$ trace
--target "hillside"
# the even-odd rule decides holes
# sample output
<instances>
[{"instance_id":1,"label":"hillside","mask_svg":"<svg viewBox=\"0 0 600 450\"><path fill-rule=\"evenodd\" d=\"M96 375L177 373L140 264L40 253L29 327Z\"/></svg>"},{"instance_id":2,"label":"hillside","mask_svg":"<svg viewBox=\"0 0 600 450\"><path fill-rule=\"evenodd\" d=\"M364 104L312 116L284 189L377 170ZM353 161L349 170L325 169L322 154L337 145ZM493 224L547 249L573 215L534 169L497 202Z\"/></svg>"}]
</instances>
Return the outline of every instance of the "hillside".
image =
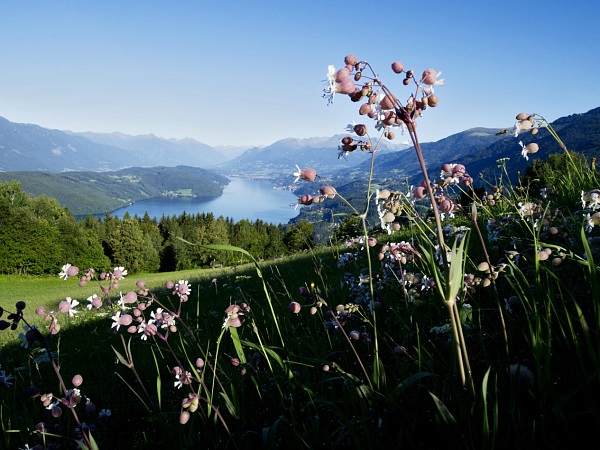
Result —
<instances>
[{"instance_id":1,"label":"hillside","mask_svg":"<svg viewBox=\"0 0 600 450\"><path fill-rule=\"evenodd\" d=\"M297 165L303 168L314 167L321 176L328 176L339 170L347 170L370 159L369 153L356 150L346 158L340 157L338 148L340 141L344 135L337 135L332 137L300 139L289 138L278 141L269 146L260 148L256 147L248 150L236 158L223 164L217 165L218 169L235 176L250 176L256 178L267 178L281 180L289 180ZM381 154L392 153L405 149L406 145L400 144L393 141L386 141L381 143Z\"/></svg>"},{"instance_id":2,"label":"hillside","mask_svg":"<svg viewBox=\"0 0 600 450\"><path fill-rule=\"evenodd\" d=\"M162 139L152 135L142 136L129 136L119 133L108 134L90 133L75 133L43 128L37 125L14 123L0 116L0 172L17 171L34 171L41 170L56 173L67 171L100 171L117 170L129 167L144 167L167 166L174 167L183 164L198 167L207 167L225 161L227 158L212 148L193 139L173 140Z\"/></svg>"},{"instance_id":3,"label":"hillside","mask_svg":"<svg viewBox=\"0 0 600 450\"><path fill-rule=\"evenodd\" d=\"M208 170L186 166L173 167L131 168L113 172L79 172L75 171L56 174L44 171L21 171L0 173L0 182L15 180L20 182L24 191L35 196L45 195L56 198L62 206L67 207L74 215L103 214L138 201L163 195L190 195L200 197L216 197L222 194L224 186L230 181L226 178Z\"/></svg>"}]
</instances>

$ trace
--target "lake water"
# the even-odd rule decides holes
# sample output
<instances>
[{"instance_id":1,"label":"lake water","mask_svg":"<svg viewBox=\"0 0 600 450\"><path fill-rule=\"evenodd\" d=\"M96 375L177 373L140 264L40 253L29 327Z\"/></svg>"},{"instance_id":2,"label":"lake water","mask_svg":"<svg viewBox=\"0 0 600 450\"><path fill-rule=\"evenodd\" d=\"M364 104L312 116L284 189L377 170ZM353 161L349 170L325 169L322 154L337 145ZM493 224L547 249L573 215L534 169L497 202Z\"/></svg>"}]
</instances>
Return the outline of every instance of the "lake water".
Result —
<instances>
[{"instance_id":1,"label":"lake water","mask_svg":"<svg viewBox=\"0 0 600 450\"><path fill-rule=\"evenodd\" d=\"M231 178L231 182L224 188L223 196L214 198L162 197L140 201L112 212L111 215L121 218L127 211L132 218L135 214L142 218L146 212L152 217L159 219L163 216L178 216L185 212L191 215L199 213L213 213L215 217L222 216L232 218L236 222L243 219L253 221L259 219L267 223L280 224L287 224L289 220L297 216L299 211L289 204L297 204L297 198L291 191L275 190L270 182L238 178Z\"/></svg>"}]
</instances>

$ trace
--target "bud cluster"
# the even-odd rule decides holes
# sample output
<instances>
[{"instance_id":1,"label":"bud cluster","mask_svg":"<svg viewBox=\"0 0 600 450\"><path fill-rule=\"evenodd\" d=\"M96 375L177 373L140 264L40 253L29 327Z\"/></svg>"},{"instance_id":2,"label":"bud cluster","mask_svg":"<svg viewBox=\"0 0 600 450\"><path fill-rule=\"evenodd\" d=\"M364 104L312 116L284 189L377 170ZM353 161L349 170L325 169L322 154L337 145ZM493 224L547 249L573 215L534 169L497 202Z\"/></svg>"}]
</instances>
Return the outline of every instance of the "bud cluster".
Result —
<instances>
[{"instance_id":1,"label":"bud cluster","mask_svg":"<svg viewBox=\"0 0 600 450\"><path fill-rule=\"evenodd\" d=\"M427 107L436 107L439 103L439 98L434 93L433 85L444 85L444 80L438 77L442 74L431 68L424 70L419 81L415 76L414 71L410 69L405 71L404 63L396 61L391 64L392 71L396 74L404 74L403 85L407 86L413 83L416 87L416 92L408 97L404 104L381 81L367 61L360 61L353 55L347 55L344 60L345 66L336 71L334 66L329 66L328 79L328 85L324 91L324 95L332 104L335 93L348 95L352 102L361 102L358 113L376 121L376 129L381 130L388 139L394 139L395 134L390 130L395 127L407 128L414 132L417 119ZM361 124L356 126L353 131L363 137L366 133L366 126ZM344 152L353 151L352 145L346 142Z\"/></svg>"}]
</instances>

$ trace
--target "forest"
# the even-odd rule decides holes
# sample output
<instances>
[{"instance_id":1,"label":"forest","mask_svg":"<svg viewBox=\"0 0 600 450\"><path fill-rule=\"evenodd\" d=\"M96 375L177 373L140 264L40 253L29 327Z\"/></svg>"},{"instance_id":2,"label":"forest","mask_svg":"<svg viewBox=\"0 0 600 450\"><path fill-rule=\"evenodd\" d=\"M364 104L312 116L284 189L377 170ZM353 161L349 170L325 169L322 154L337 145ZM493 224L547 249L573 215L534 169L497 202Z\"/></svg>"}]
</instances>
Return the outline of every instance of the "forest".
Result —
<instances>
[{"instance_id":1,"label":"forest","mask_svg":"<svg viewBox=\"0 0 600 450\"><path fill-rule=\"evenodd\" d=\"M37 275L55 274L57 268L69 262L82 267L109 268L115 266L124 266L132 273L174 271L214 266L235 264L241 262L238 254L212 251L188 244L228 244L244 248L257 258L263 259L286 255L312 246L313 225L305 221L286 226L246 220L236 221L227 217L216 217L211 213L191 215L184 213L178 216L163 216L159 219L125 215L122 219L107 214L102 218L96 218L90 215L80 221L54 198L45 196L31 196L24 192L19 182L14 180L0 183L0 274Z\"/></svg>"}]
</instances>

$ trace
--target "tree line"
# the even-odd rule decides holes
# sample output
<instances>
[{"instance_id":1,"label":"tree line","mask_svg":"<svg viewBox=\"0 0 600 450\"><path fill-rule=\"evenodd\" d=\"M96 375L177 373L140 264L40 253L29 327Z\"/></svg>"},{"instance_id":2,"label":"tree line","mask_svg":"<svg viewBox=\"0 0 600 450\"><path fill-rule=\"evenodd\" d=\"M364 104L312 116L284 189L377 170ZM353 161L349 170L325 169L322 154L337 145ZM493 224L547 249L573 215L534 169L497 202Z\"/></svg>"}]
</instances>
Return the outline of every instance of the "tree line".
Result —
<instances>
[{"instance_id":1,"label":"tree line","mask_svg":"<svg viewBox=\"0 0 600 450\"><path fill-rule=\"evenodd\" d=\"M0 182L0 274L29 274L33 275L56 274L61 266L68 263L84 268L92 267L98 270L107 270L116 266L124 266L130 273L141 272L160 272L185 270L220 265L232 265L240 262L240 253L209 250L192 244L223 244L244 248L256 258L265 259L287 255L311 247L313 243L313 225L305 221L286 226L266 223L260 220L253 221L243 220L235 222L230 218L204 213L193 215L184 213L178 216L163 216L159 219L149 217L147 213L142 217L126 215L121 219L107 213L102 219L88 215L84 220L77 220L74 215L54 198L45 196L32 197L23 191L18 181Z\"/></svg>"}]
</instances>

